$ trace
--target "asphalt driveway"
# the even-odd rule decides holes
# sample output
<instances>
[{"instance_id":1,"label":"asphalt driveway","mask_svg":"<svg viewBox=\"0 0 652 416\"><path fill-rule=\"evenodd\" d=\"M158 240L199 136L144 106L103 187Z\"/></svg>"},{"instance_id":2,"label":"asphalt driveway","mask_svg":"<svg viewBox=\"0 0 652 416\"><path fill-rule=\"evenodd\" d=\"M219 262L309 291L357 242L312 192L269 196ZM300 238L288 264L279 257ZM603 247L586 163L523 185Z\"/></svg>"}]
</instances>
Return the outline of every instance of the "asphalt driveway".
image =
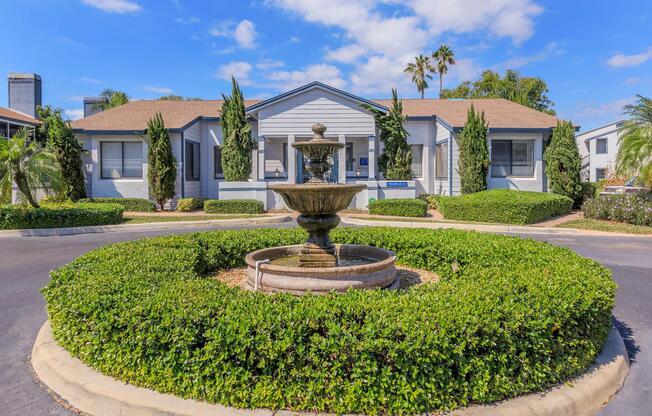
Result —
<instances>
[{"instance_id":1,"label":"asphalt driveway","mask_svg":"<svg viewBox=\"0 0 652 416\"><path fill-rule=\"evenodd\" d=\"M60 405L32 378L28 359L37 331L46 319L43 299L38 290L48 282L48 271L63 265L85 252L108 243L133 239L154 235L198 231L202 228L186 229L153 232L124 232L55 237L32 237L0 238L0 415L12 416L51 415L71 415L75 414ZM616 325L625 339L632 362L632 368L625 387L602 411L601 415L640 416L652 414L652 305L652 238L639 237L565 236L550 234L529 237L573 249L604 264L612 270L619 287L615 311Z\"/></svg>"}]
</instances>

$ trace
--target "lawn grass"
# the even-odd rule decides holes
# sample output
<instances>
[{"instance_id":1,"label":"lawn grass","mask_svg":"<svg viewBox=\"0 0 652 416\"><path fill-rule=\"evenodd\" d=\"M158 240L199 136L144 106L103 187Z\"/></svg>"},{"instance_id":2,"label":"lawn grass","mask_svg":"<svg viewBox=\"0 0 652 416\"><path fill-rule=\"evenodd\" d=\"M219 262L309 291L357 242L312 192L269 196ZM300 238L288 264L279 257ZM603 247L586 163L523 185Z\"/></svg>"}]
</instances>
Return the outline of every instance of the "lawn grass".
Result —
<instances>
[{"instance_id":1,"label":"lawn grass","mask_svg":"<svg viewBox=\"0 0 652 416\"><path fill-rule=\"evenodd\" d=\"M258 215L247 214L219 215L213 214L215 215L189 215L167 216L159 216L155 215L149 216L135 216L131 217L127 215L124 216L124 224L139 224L163 222L192 221L199 221L227 219L240 219L258 217Z\"/></svg>"},{"instance_id":2,"label":"lawn grass","mask_svg":"<svg viewBox=\"0 0 652 416\"><path fill-rule=\"evenodd\" d=\"M600 231L636 234L652 234L652 227L642 226L631 224L602 220L588 219L578 219L559 224L555 227L564 228L569 228Z\"/></svg>"}]
</instances>

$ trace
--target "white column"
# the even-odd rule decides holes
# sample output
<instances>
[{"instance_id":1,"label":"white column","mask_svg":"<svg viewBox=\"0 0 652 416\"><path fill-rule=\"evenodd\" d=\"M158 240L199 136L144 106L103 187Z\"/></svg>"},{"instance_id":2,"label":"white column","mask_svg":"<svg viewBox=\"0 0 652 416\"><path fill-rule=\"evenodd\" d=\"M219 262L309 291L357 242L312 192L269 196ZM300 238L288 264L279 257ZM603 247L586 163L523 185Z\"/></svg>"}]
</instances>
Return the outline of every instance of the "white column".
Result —
<instances>
[{"instance_id":1,"label":"white column","mask_svg":"<svg viewBox=\"0 0 652 416\"><path fill-rule=\"evenodd\" d=\"M257 181L265 181L265 136L259 136L258 141L258 172Z\"/></svg>"},{"instance_id":2,"label":"white column","mask_svg":"<svg viewBox=\"0 0 652 416\"><path fill-rule=\"evenodd\" d=\"M368 172L369 180L376 180L377 175L376 174L376 136L368 136Z\"/></svg>"},{"instance_id":3,"label":"white column","mask_svg":"<svg viewBox=\"0 0 652 416\"><path fill-rule=\"evenodd\" d=\"M295 141L295 135L287 135L287 170L288 182L291 184L295 184L297 175L296 160L296 150L291 146Z\"/></svg>"},{"instance_id":4,"label":"white column","mask_svg":"<svg viewBox=\"0 0 652 416\"><path fill-rule=\"evenodd\" d=\"M345 145L338 151L338 183L346 183L346 137L343 133L338 136L338 142Z\"/></svg>"}]
</instances>

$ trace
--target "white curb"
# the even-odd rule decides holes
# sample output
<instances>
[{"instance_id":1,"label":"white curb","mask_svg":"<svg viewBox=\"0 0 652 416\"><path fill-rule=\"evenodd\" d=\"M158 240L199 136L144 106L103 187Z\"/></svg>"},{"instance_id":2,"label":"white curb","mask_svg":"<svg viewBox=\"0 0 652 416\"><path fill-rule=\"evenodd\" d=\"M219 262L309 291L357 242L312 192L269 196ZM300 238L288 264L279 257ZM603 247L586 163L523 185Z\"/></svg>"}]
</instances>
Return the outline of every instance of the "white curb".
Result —
<instances>
[{"instance_id":1,"label":"white curb","mask_svg":"<svg viewBox=\"0 0 652 416\"><path fill-rule=\"evenodd\" d=\"M73 235L93 233L122 232L130 232L160 230L184 228L194 228L210 226L229 226L284 223L293 219L288 215L274 216L256 217L236 219L221 219L194 221L178 221L132 224L124 224L97 226L35 229L5 230L0 230L0 238L5 237L25 237L36 236L40 237Z\"/></svg>"},{"instance_id":2,"label":"white curb","mask_svg":"<svg viewBox=\"0 0 652 416\"><path fill-rule=\"evenodd\" d=\"M90 415L153 416L225 416L229 415L242 416L315 416L315 413L284 411L238 409L181 398L130 385L99 373L74 358L54 341L48 320L40 330L33 348L31 361L37 377L55 393L74 407ZM553 388L543 393L532 394L501 402L494 405L471 406L451 413L456 416L521 416L525 415L544 416L593 416L622 387L629 370L629 362L623 340L616 329L612 328L604 347L595 364L583 375L572 381Z\"/></svg>"}]
</instances>

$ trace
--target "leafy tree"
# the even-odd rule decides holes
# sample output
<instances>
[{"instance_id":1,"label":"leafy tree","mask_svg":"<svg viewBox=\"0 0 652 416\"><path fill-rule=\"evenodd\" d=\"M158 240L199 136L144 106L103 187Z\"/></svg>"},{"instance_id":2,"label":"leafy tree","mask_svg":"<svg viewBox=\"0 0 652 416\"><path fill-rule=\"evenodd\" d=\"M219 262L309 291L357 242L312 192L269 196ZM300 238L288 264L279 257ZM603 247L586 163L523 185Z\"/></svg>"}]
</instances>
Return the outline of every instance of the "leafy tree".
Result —
<instances>
[{"instance_id":1,"label":"leafy tree","mask_svg":"<svg viewBox=\"0 0 652 416\"><path fill-rule=\"evenodd\" d=\"M641 95L637 95L637 101L633 104L628 105L624 107L624 112L629 118L625 123L624 128L621 134L619 149L616 162L616 172L621 175L628 176L638 174L641 182L648 186L652 184L652 99Z\"/></svg>"},{"instance_id":2,"label":"leafy tree","mask_svg":"<svg viewBox=\"0 0 652 416\"><path fill-rule=\"evenodd\" d=\"M432 65L428 56L420 55L416 57L414 62L408 63L403 73L411 74L412 78L412 82L416 85L417 91L421 94L421 98L424 98L425 89L429 88L428 80L432 79L431 73L435 71L435 69Z\"/></svg>"},{"instance_id":3,"label":"leafy tree","mask_svg":"<svg viewBox=\"0 0 652 416\"><path fill-rule=\"evenodd\" d=\"M232 77L232 92L230 96L223 95L223 103L221 113L221 123L224 143L222 147L222 164L226 181L245 181L249 179L251 172L252 151L256 148L256 144L251 135L251 128L246 115L243 95L241 90L234 77Z\"/></svg>"},{"instance_id":4,"label":"leafy tree","mask_svg":"<svg viewBox=\"0 0 652 416\"><path fill-rule=\"evenodd\" d=\"M86 197L86 190L84 180L84 174L82 168L82 147L75 137L69 123L63 120L61 109L50 107L52 106L44 106L37 109L38 116L42 123L38 128L36 136L38 140L42 141L53 153L59 166L64 187L61 196L65 199L69 199L75 201Z\"/></svg>"},{"instance_id":5,"label":"leafy tree","mask_svg":"<svg viewBox=\"0 0 652 416\"><path fill-rule=\"evenodd\" d=\"M477 81L473 82L466 81L452 89L444 89L440 98L503 98L546 113L554 115L554 104L547 95L548 89L546 82L539 78L531 77L522 77L517 71L511 70L507 70L503 78L499 74L490 70L485 70Z\"/></svg>"},{"instance_id":6,"label":"leafy tree","mask_svg":"<svg viewBox=\"0 0 652 416\"><path fill-rule=\"evenodd\" d=\"M408 133L404 126L406 119L402 112L402 101L398 99L397 91L392 88L392 104L388 113L386 113L366 104L362 106L374 114L376 124L380 131L379 136L380 140L384 145L383 153L379 156L378 163L378 168L387 180L407 180L412 179L411 165L412 163L412 155L411 150L407 142Z\"/></svg>"},{"instance_id":7,"label":"leafy tree","mask_svg":"<svg viewBox=\"0 0 652 416\"><path fill-rule=\"evenodd\" d=\"M177 164L173 154L168 130L165 127L163 118L160 112L157 112L154 117L149 120L147 126L148 148L148 180L150 193L163 211L165 202L175 197L175 184L177 172Z\"/></svg>"},{"instance_id":8,"label":"leafy tree","mask_svg":"<svg viewBox=\"0 0 652 416\"><path fill-rule=\"evenodd\" d=\"M183 97L178 95L170 94L172 95L167 95L159 97L158 100L161 101L189 101L202 100L199 98L187 97Z\"/></svg>"},{"instance_id":9,"label":"leafy tree","mask_svg":"<svg viewBox=\"0 0 652 416\"><path fill-rule=\"evenodd\" d=\"M129 102L129 98L126 93L108 88L102 91L99 96L100 100L96 105L97 109L106 110L120 106Z\"/></svg>"},{"instance_id":10,"label":"leafy tree","mask_svg":"<svg viewBox=\"0 0 652 416\"><path fill-rule=\"evenodd\" d=\"M433 60L435 61L436 69L439 75L440 86L439 93L439 97L442 98L443 88L443 76L447 73L448 69L448 65L455 65L456 63L454 53L449 46L445 45L441 45L432 55Z\"/></svg>"},{"instance_id":11,"label":"leafy tree","mask_svg":"<svg viewBox=\"0 0 652 416\"><path fill-rule=\"evenodd\" d=\"M27 130L21 128L13 137L7 140L0 140L0 192L3 200L11 199L12 184L16 184L22 198L26 200L32 207L39 207L33 192L38 189L45 191L48 195L61 193L63 186L60 170L55 156L48 148L44 147L37 141L30 141Z\"/></svg>"},{"instance_id":12,"label":"leafy tree","mask_svg":"<svg viewBox=\"0 0 652 416\"><path fill-rule=\"evenodd\" d=\"M488 126L485 119L484 112L476 113L473 104L467 113L467 120L464 127L459 136L459 160L458 164L461 183L461 192L464 194L479 192L487 189L487 182L486 180L490 163L487 139L488 131Z\"/></svg>"},{"instance_id":13,"label":"leafy tree","mask_svg":"<svg viewBox=\"0 0 652 416\"><path fill-rule=\"evenodd\" d=\"M551 140L544 153L544 158L549 186L549 189L554 193L567 196L574 200L580 197L582 190L580 173L581 169L581 160L575 138L575 129L571 122L560 121L554 129Z\"/></svg>"}]
</instances>

